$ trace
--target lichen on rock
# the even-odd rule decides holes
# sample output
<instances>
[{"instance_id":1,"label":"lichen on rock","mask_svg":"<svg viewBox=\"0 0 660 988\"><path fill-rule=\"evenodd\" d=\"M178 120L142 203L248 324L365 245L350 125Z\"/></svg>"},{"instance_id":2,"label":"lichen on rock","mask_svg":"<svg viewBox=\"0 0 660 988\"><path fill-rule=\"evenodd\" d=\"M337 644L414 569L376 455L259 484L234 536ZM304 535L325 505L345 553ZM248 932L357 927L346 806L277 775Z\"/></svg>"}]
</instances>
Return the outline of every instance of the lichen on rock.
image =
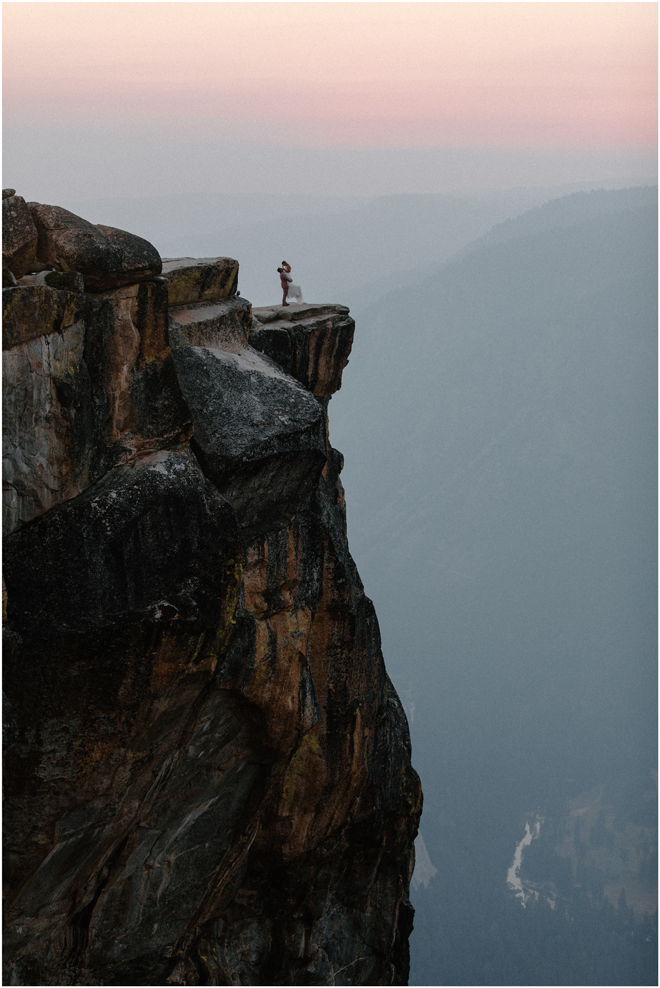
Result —
<instances>
[{"instance_id":1,"label":"lichen on rock","mask_svg":"<svg viewBox=\"0 0 660 988\"><path fill-rule=\"evenodd\" d=\"M217 258L187 258L167 259L163 260L162 273L168 282L171 307L182 306L213 302L237 295L239 262L232 258L219 257Z\"/></svg>"},{"instance_id":2,"label":"lichen on rock","mask_svg":"<svg viewBox=\"0 0 660 988\"><path fill-rule=\"evenodd\" d=\"M348 550L341 472L343 457L328 444L327 410L351 351L353 324L346 307L329 305L257 310L234 294L238 264L228 259L187 262L185 277L153 274L102 291L90 265L84 272L84 291L27 282L5 289L5 676L5 981L11 984L384 984L406 984L412 913L408 893L421 800L405 715L385 671L376 616ZM131 243L96 226L99 235L130 262Z\"/></svg>"}]
</instances>

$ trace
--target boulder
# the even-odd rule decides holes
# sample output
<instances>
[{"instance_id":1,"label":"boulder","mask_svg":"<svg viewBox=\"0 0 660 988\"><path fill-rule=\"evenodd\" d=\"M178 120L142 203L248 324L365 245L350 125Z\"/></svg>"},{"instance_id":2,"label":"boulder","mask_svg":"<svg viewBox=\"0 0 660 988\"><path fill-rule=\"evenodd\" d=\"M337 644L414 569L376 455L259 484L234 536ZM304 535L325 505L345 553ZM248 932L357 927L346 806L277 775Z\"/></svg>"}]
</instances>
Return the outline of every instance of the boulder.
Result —
<instances>
[{"instance_id":1,"label":"boulder","mask_svg":"<svg viewBox=\"0 0 660 988\"><path fill-rule=\"evenodd\" d=\"M253 325L249 336L250 346L272 358L318 398L329 397L341 387L342 372L347 364L352 345L355 325L346 306L304 304L286 307L278 306L253 309Z\"/></svg>"},{"instance_id":2,"label":"boulder","mask_svg":"<svg viewBox=\"0 0 660 988\"><path fill-rule=\"evenodd\" d=\"M115 228L97 224L97 228L107 240L111 247L117 251L121 259L121 269L119 278L116 284L107 287L117 287L149 279L161 273L162 263L159 253L149 241L134 234ZM89 287L93 288L92 284L88 282Z\"/></svg>"},{"instance_id":3,"label":"boulder","mask_svg":"<svg viewBox=\"0 0 660 988\"><path fill-rule=\"evenodd\" d=\"M38 233L37 258L61 271L78 271L83 275L88 291L100 292L152 278L160 273L161 261L158 252L148 241L127 232L104 226L96 226L63 208L36 203L28 203Z\"/></svg>"},{"instance_id":4,"label":"boulder","mask_svg":"<svg viewBox=\"0 0 660 988\"><path fill-rule=\"evenodd\" d=\"M215 258L183 258L163 260L162 275L168 279L170 306L179 306L214 301L235 295L238 287L238 274L239 264L235 259L224 257Z\"/></svg>"},{"instance_id":5,"label":"boulder","mask_svg":"<svg viewBox=\"0 0 660 988\"><path fill-rule=\"evenodd\" d=\"M38 237L37 231L28 206L23 198L14 194L6 196L5 193L13 193L14 189L3 190L2 212L3 216L3 269L6 268L18 278L30 270L36 256Z\"/></svg>"},{"instance_id":6,"label":"boulder","mask_svg":"<svg viewBox=\"0 0 660 988\"><path fill-rule=\"evenodd\" d=\"M206 346L228 351L237 352L246 346L252 322L252 310L250 302L239 297L233 297L217 302L169 309L169 340L172 347L183 345Z\"/></svg>"},{"instance_id":7,"label":"boulder","mask_svg":"<svg viewBox=\"0 0 660 988\"><path fill-rule=\"evenodd\" d=\"M297 504L309 494L317 482L326 460L323 409L313 396L268 358L247 347L237 353L202 347L180 346L173 351L179 382L192 416L195 430L193 445L206 473L235 509L240 527L257 530L263 524L273 525L279 519L288 517Z\"/></svg>"}]
</instances>

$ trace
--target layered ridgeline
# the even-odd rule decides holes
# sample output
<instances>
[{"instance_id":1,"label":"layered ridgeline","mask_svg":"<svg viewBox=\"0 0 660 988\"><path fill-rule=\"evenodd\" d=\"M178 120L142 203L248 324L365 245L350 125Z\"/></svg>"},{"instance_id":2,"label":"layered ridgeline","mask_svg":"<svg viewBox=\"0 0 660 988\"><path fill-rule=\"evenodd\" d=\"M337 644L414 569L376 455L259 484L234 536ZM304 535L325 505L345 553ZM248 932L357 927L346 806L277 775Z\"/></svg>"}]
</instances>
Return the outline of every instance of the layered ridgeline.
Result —
<instances>
[{"instance_id":1,"label":"layered ridgeline","mask_svg":"<svg viewBox=\"0 0 660 988\"><path fill-rule=\"evenodd\" d=\"M398 289L420 279L420 273L432 274L459 251L502 221L574 189L533 187L462 194L404 194L373 197L324 197L282 193L266 194L209 193L202 198L185 191L170 196L130 199L110 198L62 203L78 215L98 217L119 228L142 231L164 256L213 256L224 252L241 259L241 289L257 306L270 302L279 283L274 259L288 258L293 265L296 284L301 284L306 298L341 298L355 313L393 289Z\"/></svg>"},{"instance_id":2,"label":"layered ridgeline","mask_svg":"<svg viewBox=\"0 0 660 988\"><path fill-rule=\"evenodd\" d=\"M409 713L416 759L426 795L422 832L428 861L412 897L417 912L411 944L411 984L656 984L656 715L656 357L657 191L651 188L572 194L502 225L460 257L406 291L395 291L361 313L348 377L333 410L333 435L345 454L351 549L377 606L391 675ZM533 836L516 874L510 872L527 827Z\"/></svg>"},{"instance_id":3,"label":"layered ridgeline","mask_svg":"<svg viewBox=\"0 0 660 988\"><path fill-rule=\"evenodd\" d=\"M412 912L407 895L421 800L405 715L384 669L377 619L347 548L341 457L328 443L327 409L351 350L354 325L345 306L324 305L256 310L237 293L238 263L228 258L163 262L150 243L110 227L94 226L60 208L31 203L3 192L4 244L5 607L5 981L12 984L406 984Z\"/></svg>"}]
</instances>

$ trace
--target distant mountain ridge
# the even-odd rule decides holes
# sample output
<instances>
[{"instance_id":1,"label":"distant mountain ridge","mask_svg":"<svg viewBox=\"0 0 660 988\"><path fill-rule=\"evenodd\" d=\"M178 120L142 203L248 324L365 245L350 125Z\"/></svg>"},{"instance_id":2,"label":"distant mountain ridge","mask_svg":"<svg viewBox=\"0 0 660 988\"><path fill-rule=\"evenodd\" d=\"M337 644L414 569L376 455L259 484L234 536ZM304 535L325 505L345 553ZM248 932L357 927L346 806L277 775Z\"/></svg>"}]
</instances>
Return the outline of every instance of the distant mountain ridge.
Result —
<instances>
[{"instance_id":1,"label":"distant mountain ridge","mask_svg":"<svg viewBox=\"0 0 660 988\"><path fill-rule=\"evenodd\" d=\"M485 235L460 250L453 260L457 260L482 247L537 233L557 227L575 226L601 216L610 215L632 209L646 209L657 214L658 206L658 186L643 186L617 190L594 189L589 191L579 191L563 197L551 200L520 215L497 224Z\"/></svg>"},{"instance_id":2,"label":"distant mountain ridge","mask_svg":"<svg viewBox=\"0 0 660 988\"><path fill-rule=\"evenodd\" d=\"M457 262L481 248L534 234L556 227L579 225L587 220L636 208L643 208L657 214L658 204L658 186L644 186L618 190L595 189L578 191L549 201L494 225L488 232L464 245L445 261L443 266ZM398 273L396 286L392 285L391 278L381 278L363 286L360 298L353 311L359 315L389 292L403 289L407 291L415 290L422 281L439 271L437 263L432 262L419 266L407 268Z\"/></svg>"},{"instance_id":3,"label":"distant mountain ridge","mask_svg":"<svg viewBox=\"0 0 660 988\"><path fill-rule=\"evenodd\" d=\"M411 984L656 984L653 920L630 912L607 867L607 825L638 868L636 905L653 900L655 803L646 799L656 761L656 590L657 194L655 188L564 197L512 221L413 285L392 290L359 313L350 374L333 402L332 441L345 455L343 481L349 501L348 530L356 559L379 611L384 650L397 688L416 709L411 736L425 792L424 839L441 879L415 889ZM557 888L556 910L509 901L505 875L531 812L542 814L548 825L528 854L535 881ZM555 850L576 798L601 789L606 793L598 826L580 835L588 850L570 861Z\"/></svg>"},{"instance_id":4,"label":"distant mountain ridge","mask_svg":"<svg viewBox=\"0 0 660 988\"><path fill-rule=\"evenodd\" d=\"M461 253L475 248L481 238L499 236L494 225L505 223L505 236L516 235L516 220L538 206L544 211L549 201L559 202L558 196L575 192L577 185L551 188L519 188L477 195L406 194L372 197L301 196L295 193L259 194L208 193L203 199L184 190L175 195L140 199L105 198L83 203L67 202L64 206L95 221L136 231L154 243L163 257L199 256L231 256L240 259L239 290L257 306L276 303L280 284L275 269L285 258L291 263L306 300L322 302L339 298L358 314L393 288L407 289ZM578 194L602 202L609 192L588 192L587 182Z\"/></svg>"}]
</instances>

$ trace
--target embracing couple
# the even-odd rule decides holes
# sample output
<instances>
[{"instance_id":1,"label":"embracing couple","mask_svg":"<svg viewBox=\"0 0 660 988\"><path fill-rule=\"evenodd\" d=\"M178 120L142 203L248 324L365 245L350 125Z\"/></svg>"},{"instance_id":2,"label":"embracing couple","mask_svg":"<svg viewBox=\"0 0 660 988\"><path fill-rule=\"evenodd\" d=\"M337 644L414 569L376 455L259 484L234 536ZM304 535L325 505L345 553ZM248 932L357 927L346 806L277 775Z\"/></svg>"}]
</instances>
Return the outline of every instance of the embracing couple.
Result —
<instances>
[{"instance_id":1,"label":"embracing couple","mask_svg":"<svg viewBox=\"0 0 660 988\"><path fill-rule=\"evenodd\" d=\"M288 306L287 298L288 294L298 302L303 302L301 287L292 284L291 267L286 261L282 261L282 266L277 268L280 278L283 295L282 306Z\"/></svg>"}]
</instances>

